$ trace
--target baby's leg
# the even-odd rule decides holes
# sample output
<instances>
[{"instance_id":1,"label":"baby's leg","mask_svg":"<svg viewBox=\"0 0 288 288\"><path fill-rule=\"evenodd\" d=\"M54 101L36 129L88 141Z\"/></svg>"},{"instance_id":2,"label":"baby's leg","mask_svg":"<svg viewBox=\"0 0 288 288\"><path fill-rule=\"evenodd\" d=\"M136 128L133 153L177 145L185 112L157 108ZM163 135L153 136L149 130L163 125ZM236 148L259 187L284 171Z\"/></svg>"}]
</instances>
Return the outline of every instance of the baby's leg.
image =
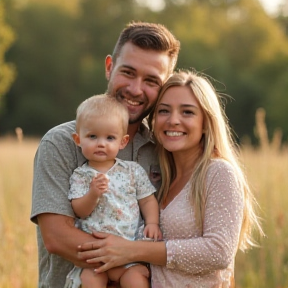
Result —
<instances>
[{"instance_id":1,"label":"baby's leg","mask_svg":"<svg viewBox=\"0 0 288 288\"><path fill-rule=\"evenodd\" d=\"M107 273L109 280L113 281L114 282L119 282L121 277L122 277L122 276L127 270L124 266L120 266L120 267L113 268L108 270Z\"/></svg>"},{"instance_id":2,"label":"baby's leg","mask_svg":"<svg viewBox=\"0 0 288 288\"><path fill-rule=\"evenodd\" d=\"M148 288L150 287L149 278L149 272L147 267L143 265L139 264L140 265L135 265L127 269L126 269L125 273L121 276L120 281L121 288Z\"/></svg>"},{"instance_id":3,"label":"baby's leg","mask_svg":"<svg viewBox=\"0 0 288 288\"><path fill-rule=\"evenodd\" d=\"M105 288L107 287L108 279L108 277L106 273L104 273L106 272L97 274L92 270L94 269L90 269L86 268L88 269L83 269L80 278L81 278L82 286L80 287L85 288L95 288L93 287Z\"/></svg>"}]
</instances>

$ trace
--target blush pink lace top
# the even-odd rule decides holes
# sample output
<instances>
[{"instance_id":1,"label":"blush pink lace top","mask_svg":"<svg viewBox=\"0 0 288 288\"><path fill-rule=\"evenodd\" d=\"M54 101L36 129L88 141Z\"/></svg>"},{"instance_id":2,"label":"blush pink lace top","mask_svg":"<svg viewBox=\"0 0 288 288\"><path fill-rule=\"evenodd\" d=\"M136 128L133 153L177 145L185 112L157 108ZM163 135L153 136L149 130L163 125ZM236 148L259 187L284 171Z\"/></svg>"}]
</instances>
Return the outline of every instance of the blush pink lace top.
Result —
<instances>
[{"instance_id":1,"label":"blush pink lace top","mask_svg":"<svg viewBox=\"0 0 288 288\"><path fill-rule=\"evenodd\" d=\"M196 226L193 208L189 201L188 195L190 188L189 182L183 189L164 210L161 210L160 219L160 223L167 249L167 263L166 267L152 265L151 269L152 273L152 288L185 288L230 288L234 287L234 261L237 250L241 225L243 216L243 195L240 189L232 167L229 163L223 160L218 159L212 161L207 173L207 177L205 213L203 225L203 232Z\"/></svg>"}]
</instances>

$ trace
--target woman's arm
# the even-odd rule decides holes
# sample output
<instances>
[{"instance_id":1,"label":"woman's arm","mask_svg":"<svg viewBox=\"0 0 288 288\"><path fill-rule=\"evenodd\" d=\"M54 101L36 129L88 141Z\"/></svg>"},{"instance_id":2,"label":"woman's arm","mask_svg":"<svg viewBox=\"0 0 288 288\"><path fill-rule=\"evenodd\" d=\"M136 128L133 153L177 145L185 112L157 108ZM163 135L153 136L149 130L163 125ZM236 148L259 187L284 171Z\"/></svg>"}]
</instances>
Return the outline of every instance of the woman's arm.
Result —
<instances>
[{"instance_id":1,"label":"woman's arm","mask_svg":"<svg viewBox=\"0 0 288 288\"><path fill-rule=\"evenodd\" d=\"M157 242L141 241L132 241L110 234L93 232L93 236L98 239L78 246L79 252L79 258L87 261L87 263L104 263L102 266L95 270L98 274L112 268L134 262L147 262L155 265L166 266L166 247L164 241Z\"/></svg>"},{"instance_id":2,"label":"woman's arm","mask_svg":"<svg viewBox=\"0 0 288 288\"><path fill-rule=\"evenodd\" d=\"M172 210L170 204L170 210L166 210L165 217L162 217L162 224L164 231L173 229L174 238L166 242L167 254L167 268L186 272L191 274L208 273L212 271L225 269L232 263L237 251L240 231L243 217L243 196L235 174L233 168L226 162L218 160L210 165L207 175L207 195L205 205L203 224L203 231L197 226L194 218L194 213L189 215L190 207L186 204L179 202L174 205ZM190 233L197 232L196 236L187 237L186 240L183 236L187 230L189 226L191 230Z\"/></svg>"}]
</instances>

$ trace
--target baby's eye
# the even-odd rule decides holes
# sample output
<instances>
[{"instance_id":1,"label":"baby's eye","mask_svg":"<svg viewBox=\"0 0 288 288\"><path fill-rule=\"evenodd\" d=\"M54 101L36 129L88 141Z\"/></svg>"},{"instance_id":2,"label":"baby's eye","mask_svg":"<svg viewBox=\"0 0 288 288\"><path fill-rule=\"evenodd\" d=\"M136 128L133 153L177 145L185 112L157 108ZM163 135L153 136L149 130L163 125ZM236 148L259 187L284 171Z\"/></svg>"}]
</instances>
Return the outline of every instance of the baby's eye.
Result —
<instances>
[{"instance_id":1,"label":"baby's eye","mask_svg":"<svg viewBox=\"0 0 288 288\"><path fill-rule=\"evenodd\" d=\"M92 139L96 139L97 137L97 136L93 134L88 136L90 137L88 138Z\"/></svg>"},{"instance_id":2,"label":"baby's eye","mask_svg":"<svg viewBox=\"0 0 288 288\"><path fill-rule=\"evenodd\" d=\"M116 138L113 136L108 136L107 139L110 140L114 140Z\"/></svg>"}]
</instances>

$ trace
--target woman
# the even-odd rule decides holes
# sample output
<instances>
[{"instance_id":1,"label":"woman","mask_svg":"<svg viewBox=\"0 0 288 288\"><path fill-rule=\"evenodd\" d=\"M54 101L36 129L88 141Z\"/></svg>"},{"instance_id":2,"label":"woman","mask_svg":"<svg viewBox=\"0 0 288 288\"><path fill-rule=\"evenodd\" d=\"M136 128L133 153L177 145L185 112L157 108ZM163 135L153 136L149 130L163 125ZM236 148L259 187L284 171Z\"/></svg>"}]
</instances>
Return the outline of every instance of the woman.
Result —
<instances>
[{"instance_id":1,"label":"woman","mask_svg":"<svg viewBox=\"0 0 288 288\"><path fill-rule=\"evenodd\" d=\"M262 233L261 227L254 211L254 200L245 177L238 162L237 152L220 99L208 80L194 72L182 71L173 74L162 88L151 121L158 146L162 177L162 185L158 194L160 209L160 224L165 242L130 242L102 233L95 233L95 236L102 239L91 243L87 243L81 246L81 251L88 250L79 254L90 263L102 262L106 263L95 271L101 272L113 267L134 261L142 261L151 263L152 281L152 287L234 287L234 260L238 249L244 250L254 244L251 233L254 226Z\"/></svg>"}]
</instances>

